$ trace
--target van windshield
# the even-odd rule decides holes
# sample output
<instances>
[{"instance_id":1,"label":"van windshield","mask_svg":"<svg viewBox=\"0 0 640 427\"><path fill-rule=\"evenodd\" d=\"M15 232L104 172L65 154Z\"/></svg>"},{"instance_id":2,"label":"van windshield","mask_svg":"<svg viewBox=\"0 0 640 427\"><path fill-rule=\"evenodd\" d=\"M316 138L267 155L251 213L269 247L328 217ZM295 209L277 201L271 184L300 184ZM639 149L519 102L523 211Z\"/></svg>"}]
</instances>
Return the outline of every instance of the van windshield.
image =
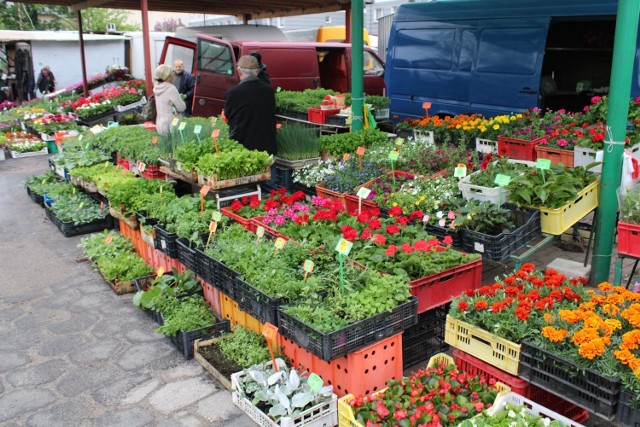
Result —
<instances>
[{"instance_id":1,"label":"van windshield","mask_svg":"<svg viewBox=\"0 0 640 427\"><path fill-rule=\"evenodd\" d=\"M233 63L231 49L226 45L219 44L208 40L198 39L198 61L197 68L201 71L211 72L220 74L231 75L233 74Z\"/></svg>"}]
</instances>

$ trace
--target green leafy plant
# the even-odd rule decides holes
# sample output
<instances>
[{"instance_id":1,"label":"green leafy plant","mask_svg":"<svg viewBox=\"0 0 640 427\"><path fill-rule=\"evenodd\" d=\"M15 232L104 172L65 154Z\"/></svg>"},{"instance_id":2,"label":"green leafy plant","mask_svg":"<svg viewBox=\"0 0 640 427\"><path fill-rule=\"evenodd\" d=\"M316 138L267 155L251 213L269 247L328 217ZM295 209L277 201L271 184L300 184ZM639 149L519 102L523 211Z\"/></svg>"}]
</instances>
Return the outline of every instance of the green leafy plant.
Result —
<instances>
[{"instance_id":1,"label":"green leafy plant","mask_svg":"<svg viewBox=\"0 0 640 427\"><path fill-rule=\"evenodd\" d=\"M169 336L174 336L181 330L188 331L204 327L215 324L217 320L212 311L201 296L191 296L180 299L174 297L168 298L161 308L164 324L155 330L157 332Z\"/></svg>"},{"instance_id":2,"label":"green leafy plant","mask_svg":"<svg viewBox=\"0 0 640 427\"><path fill-rule=\"evenodd\" d=\"M367 147L379 143L388 142L388 138L387 133L374 129L363 129L356 132L344 133L338 134L324 135L319 138L319 142L321 150L326 151L330 154L340 156L345 153L354 153L359 146Z\"/></svg>"},{"instance_id":3,"label":"green leafy plant","mask_svg":"<svg viewBox=\"0 0 640 427\"><path fill-rule=\"evenodd\" d=\"M462 218L463 223L462 227L485 234L492 235L496 235L510 232L515 226L512 220L512 215L511 210L497 206L493 202L489 201L479 202L475 200L468 200L466 205L459 209L459 217Z\"/></svg>"},{"instance_id":4,"label":"green leafy plant","mask_svg":"<svg viewBox=\"0 0 640 427\"><path fill-rule=\"evenodd\" d=\"M315 128L295 123L289 123L281 127L277 133L277 149L278 157L287 160L300 160L319 157L320 153L320 149L317 132Z\"/></svg>"},{"instance_id":5,"label":"green leafy plant","mask_svg":"<svg viewBox=\"0 0 640 427\"><path fill-rule=\"evenodd\" d=\"M237 325L231 334L226 334L216 340L216 343L225 357L235 362L242 367L247 367L262 363L270 359L270 353L264 336Z\"/></svg>"},{"instance_id":6,"label":"green leafy plant","mask_svg":"<svg viewBox=\"0 0 640 427\"><path fill-rule=\"evenodd\" d=\"M513 178L523 173L528 168L525 164L510 160L508 157L499 157L494 162L492 155L490 154L485 156L481 165L481 170L470 175L469 182L470 184L489 188L494 188L498 186L495 183L496 176L499 174L508 176Z\"/></svg>"},{"instance_id":7,"label":"green leafy plant","mask_svg":"<svg viewBox=\"0 0 640 427\"><path fill-rule=\"evenodd\" d=\"M139 291L134 295L133 302L134 306L156 311L160 311L168 299L175 296L178 297L198 293L201 287L193 272L189 270L181 273L172 267L172 273L163 275L152 280L149 287L146 291Z\"/></svg>"},{"instance_id":8,"label":"green leafy plant","mask_svg":"<svg viewBox=\"0 0 640 427\"><path fill-rule=\"evenodd\" d=\"M81 240L78 246L84 251L86 257L90 260L95 262L99 259L106 258L114 258L117 254L131 252L134 250L134 246L132 242L118 233L113 231L103 231L105 232L91 234L91 235L82 239ZM111 241L108 245L105 240L110 236Z\"/></svg>"},{"instance_id":9,"label":"green leafy plant","mask_svg":"<svg viewBox=\"0 0 640 427\"><path fill-rule=\"evenodd\" d=\"M273 157L266 152L243 149L236 149L218 154L213 154L209 153L202 156L197 163L196 168L199 174L209 177L215 174L218 180L223 180L248 176L264 173L273 162Z\"/></svg>"},{"instance_id":10,"label":"green leafy plant","mask_svg":"<svg viewBox=\"0 0 640 427\"><path fill-rule=\"evenodd\" d=\"M635 188L627 192L623 200L622 204L620 208L620 220L624 222L635 224L640 224L640 187L635 187Z\"/></svg>"},{"instance_id":11,"label":"green leafy plant","mask_svg":"<svg viewBox=\"0 0 640 427\"><path fill-rule=\"evenodd\" d=\"M96 263L97 267L107 281L112 282L117 280L122 282L134 280L133 279L151 274L154 271L135 253L128 252L119 254L112 258L110 257L98 258Z\"/></svg>"},{"instance_id":12,"label":"green leafy plant","mask_svg":"<svg viewBox=\"0 0 640 427\"><path fill-rule=\"evenodd\" d=\"M73 223L75 225L86 224L96 220L103 219L108 215L108 206L101 206L90 197L82 193L65 197L58 197L55 202L49 208L57 217L60 221Z\"/></svg>"}]
</instances>

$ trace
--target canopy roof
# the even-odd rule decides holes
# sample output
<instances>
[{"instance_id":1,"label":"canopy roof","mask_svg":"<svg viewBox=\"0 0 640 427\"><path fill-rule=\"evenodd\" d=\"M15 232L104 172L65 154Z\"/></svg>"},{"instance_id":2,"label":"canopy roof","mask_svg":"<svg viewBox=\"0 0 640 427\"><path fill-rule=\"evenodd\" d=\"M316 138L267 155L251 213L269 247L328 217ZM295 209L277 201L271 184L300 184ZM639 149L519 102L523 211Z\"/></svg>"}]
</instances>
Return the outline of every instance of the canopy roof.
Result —
<instances>
[{"instance_id":1,"label":"canopy roof","mask_svg":"<svg viewBox=\"0 0 640 427\"><path fill-rule=\"evenodd\" d=\"M148 0L148 10L153 11L193 13L229 15L240 17L244 17L248 15L249 19L254 19L328 12L343 10L352 1L348 0L235 0L192 0L188 1L162 0ZM81 10L86 8L95 7L118 9L141 10L141 0L17 0L18 3L47 4L67 6L74 10Z\"/></svg>"}]
</instances>

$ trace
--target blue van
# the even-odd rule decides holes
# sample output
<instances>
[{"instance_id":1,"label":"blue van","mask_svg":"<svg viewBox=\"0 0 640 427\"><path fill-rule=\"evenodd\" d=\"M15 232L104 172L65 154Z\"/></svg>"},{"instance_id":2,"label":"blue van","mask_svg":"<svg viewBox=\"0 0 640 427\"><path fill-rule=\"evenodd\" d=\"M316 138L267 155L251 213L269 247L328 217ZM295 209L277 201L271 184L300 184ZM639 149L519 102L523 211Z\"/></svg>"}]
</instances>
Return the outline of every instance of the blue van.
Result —
<instances>
[{"instance_id":1,"label":"blue van","mask_svg":"<svg viewBox=\"0 0 640 427\"><path fill-rule=\"evenodd\" d=\"M492 116L525 110L534 107L580 111L594 95L608 94L612 61L617 2L612 0L437 0L432 2L403 4L397 9L391 29L387 52L385 80L393 120L424 116L423 102L430 102L429 115L453 115L473 112ZM637 52L631 96L640 95Z\"/></svg>"}]
</instances>

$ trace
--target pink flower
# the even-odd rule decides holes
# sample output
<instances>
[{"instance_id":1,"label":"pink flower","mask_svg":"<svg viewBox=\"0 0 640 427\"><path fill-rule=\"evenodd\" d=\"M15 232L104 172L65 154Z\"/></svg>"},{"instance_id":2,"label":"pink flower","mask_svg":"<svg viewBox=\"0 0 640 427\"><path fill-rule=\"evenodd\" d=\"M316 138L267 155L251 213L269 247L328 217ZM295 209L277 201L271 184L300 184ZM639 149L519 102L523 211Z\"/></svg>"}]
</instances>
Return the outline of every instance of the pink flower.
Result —
<instances>
[{"instance_id":1,"label":"pink flower","mask_svg":"<svg viewBox=\"0 0 640 427\"><path fill-rule=\"evenodd\" d=\"M271 208L273 209L269 209L267 213L270 215L276 215L278 214L278 210L275 208Z\"/></svg>"},{"instance_id":2,"label":"pink flower","mask_svg":"<svg viewBox=\"0 0 640 427\"><path fill-rule=\"evenodd\" d=\"M281 215L277 215L274 220L274 223L277 225L282 225L286 223L286 221L285 217Z\"/></svg>"},{"instance_id":3,"label":"pink flower","mask_svg":"<svg viewBox=\"0 0 640 427\"><path fill-rule=\"evenodd\" d=\"M453 211L449 211L448 214L448 219L452 220L456 218L456 216L454 212Z\"/></svg>"},{"instance_id":4,"label":"pink flower","mask_svg":"<svg viewBox=\"0 0 640 427\"><path fill-rule=\"evenodd\" d=\"M443 219L440 219L438 223L440 227L444 227L446 223L446 219L442 218Z\"/></svg>"},{"instance_id":5,"label":"pink flower","mask_svg":"<svg viewBox=\"0 0 640 427\"><path fill-rule=\"evenodd\" d=\"M556 140L556 144L560 147L563 147L568 145L569 144L567 140L563 138Z\"/></svg>"}]
</instances>

